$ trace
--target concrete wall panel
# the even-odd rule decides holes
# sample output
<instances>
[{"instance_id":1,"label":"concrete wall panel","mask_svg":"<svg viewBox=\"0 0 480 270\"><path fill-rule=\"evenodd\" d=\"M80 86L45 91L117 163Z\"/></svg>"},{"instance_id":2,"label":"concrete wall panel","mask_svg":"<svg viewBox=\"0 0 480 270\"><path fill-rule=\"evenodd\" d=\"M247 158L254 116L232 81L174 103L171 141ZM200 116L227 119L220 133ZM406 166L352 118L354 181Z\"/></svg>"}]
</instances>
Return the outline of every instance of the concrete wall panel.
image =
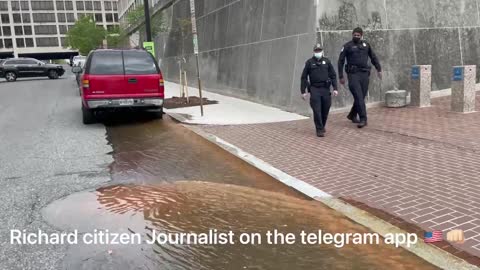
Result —
<instances>
[{"instance_id":1,"label":"concrete wall panel","mask_svg":"<svg viewBox=\"0 0 480 270\"><path fill-rule=\"evenodd\" d=\"M347 0L339 1L319 0L319 5L317 9L318 26L320 30L351 30L356 27L359 26L370 29L380 29L386 27L386 13L384 4L384 0Z\"/></svg>"},{"instance_id":2,"label":"concrete wall panel","mask_svg":"<svg viewBox=\"0 0 480 270\"><path fill-rule=\"evenodd\" d=\"M400 1L396 0L386 0L387 11L388 25L389 29L421 28L430 28L434 27L435 23L435 6L436 0L425 0L421 1L415 0L404 0Z\"/></svg>"},{"instance_id":3,"label":"concrete wall panel","mask_svg":"<svg viewBox=\"0 0 480 270\"><path fill-rule=\"evenodd\" d=\"M364 27L366 40L373 46L382 64L385 79L381 81L376 78L376 71L372 70L369 101L383 101L385 91L396 89L409 89L411 66L415 64L433 65L433 91L450 87L452 65L478 64L480 60L479 38L480 32L480 0L427 0L423 1L409 0L400 1L388 0L196 0L199 36L201 73L204 87L209 90L275 106L301 113L309 113L309 106L299 98L300 76L306 59L311 57L314 43L318 41L324 45L326 54L337 70L338 57L343 44L350 40L352 29L358 26ZM177 18L190 18L189 0L180 0L170 7L173 19L172 32L157 39L157 50L166 79L178 80L178 68L176 57L181 54L181 44L173 33L178 25ZM187 61L186 67L191 85L196 85L196 66L191 35L184 43ZM333 100L333 108L350 107L353 100L348 89L340 89L340 96Z\"/></svg>"},{"instance_id":4,"label":"concrete wall panel","mask_svg":"<svg viewBox=\"0 0 480 270\"><path fill-rule=\"evenodd\" d=\"M262 28L262 40L266 40L278 38L285 36L286 25L287 9L287 0L265 0L264 8L264 12Z\"/></svg>"},{"instance_id":5,"label":"concrete wall panel","mask_svg":"<svg viewBox=\"0 0 480 270\"><path fill-rule=\"evenodd\" d=\"M414 30L415 36L415 43L417 64L422 65L432 65L432 90L438 90L448 88L451 86L451 71L453 66L462 65L459 40L459 28L446 28L444 29L428 29Z\"/></svg>"}]
</instances>

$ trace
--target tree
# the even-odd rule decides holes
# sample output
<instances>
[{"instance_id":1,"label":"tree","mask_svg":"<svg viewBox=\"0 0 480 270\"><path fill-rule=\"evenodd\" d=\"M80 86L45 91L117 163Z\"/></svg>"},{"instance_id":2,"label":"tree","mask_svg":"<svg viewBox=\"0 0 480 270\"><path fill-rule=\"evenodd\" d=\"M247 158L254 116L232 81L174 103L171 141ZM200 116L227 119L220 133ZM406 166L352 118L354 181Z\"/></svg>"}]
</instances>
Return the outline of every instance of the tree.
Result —
<instances>
[{"instance_id":1,"label":"tree","mask_svg":"<svg viewBox=\"0 0 480 270\"><path fill-rule=\"evenodd\" d=\"M115 27L107 32L106 37L107 42L107 46L110 48L117 48L122 47L127 45L128 40L128 36L124 30L118 27Z\"/></svg>"},{"instance_id":2,"label":"tree","mask_svg":"<svg viewBox=\"0 0 480 270\"><path fill-rule=\"evenodd\" d=\"M151 33L154 38L157 35L162 32L167 32L168 28L166 20L162 13L158 13L160 14L155 14L151 19ZM142 5L138 5L134 10L130 11L127 15L127 21L130 26L133 26L138 24L144 20L145 16L144 10L144 6ZM142 32L146 31L145 25L142 25L139 30Z\"/></svg>"},{"instance_id":3,"label":"tree","mask_svg":"<svg viewBox=\"0 0 480 270\"><path fill-rule=\"evenodd\" d=\"M106 35L105 29L97 26L93 18L93 17L86 16L77 20L73 28L72 28L67 32L66 39L68 44L71 48L78 49L81 55L87 55L92 50L101 46Z\"/></svg>"},{"instance_id":4,"label":"tree","mask_svg":"<svg viewBox=\"0 0 480 270\"><path fill-rule=\"evenodd\" d=\"M190 41L191 43L191 37L192 31L192 27L191 20L189 19L176 19L176 25L173 29L172 32L172 36L180 48L180 54L183 58L185 55L185 42Z\"/></svg>"}]
</instances>

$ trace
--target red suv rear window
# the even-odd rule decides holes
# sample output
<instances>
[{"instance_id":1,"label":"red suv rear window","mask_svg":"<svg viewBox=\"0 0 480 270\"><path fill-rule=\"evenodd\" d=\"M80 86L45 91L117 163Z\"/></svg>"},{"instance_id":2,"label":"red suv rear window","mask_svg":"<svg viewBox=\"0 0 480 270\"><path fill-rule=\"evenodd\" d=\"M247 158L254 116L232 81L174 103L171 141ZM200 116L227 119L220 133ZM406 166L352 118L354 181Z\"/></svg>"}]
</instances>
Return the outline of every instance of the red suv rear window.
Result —
<instances>
[{"instance_id":1,"label":"red suv rear window","mask_svg":"<svg viewBox=\"0 0 480 270\"><path fill-rule=\"evenodd\" d=\"M146 51L133 51L98 51L93 53L88 74L95 75L139 75L158 74L159 70L153 57Z\"/></svg>"},{"instance_id":2,"label":"red suv rear window","mask_svg":"<svg viewBox=\"0 0 480 270\"><path fill-rule=\"evenodd\" d=\"M122 55L122 51L103 51L101 52L95 52L92 57L92 61L90 67L89 74L96 75L123 75L124 73Z\"/></svg>"},{"instance_id":3,"label":"red suv rear window","mask_svg":"<svg viewBox=\"0 0 480 270\"><path fill-rule=\"evenodd\" d=\"M158 74L159 72L153 58L148 52L138 51L124 51L123 53L125 70L125 74L128 75L151 74Z\"/></svg>"}]
</instances>

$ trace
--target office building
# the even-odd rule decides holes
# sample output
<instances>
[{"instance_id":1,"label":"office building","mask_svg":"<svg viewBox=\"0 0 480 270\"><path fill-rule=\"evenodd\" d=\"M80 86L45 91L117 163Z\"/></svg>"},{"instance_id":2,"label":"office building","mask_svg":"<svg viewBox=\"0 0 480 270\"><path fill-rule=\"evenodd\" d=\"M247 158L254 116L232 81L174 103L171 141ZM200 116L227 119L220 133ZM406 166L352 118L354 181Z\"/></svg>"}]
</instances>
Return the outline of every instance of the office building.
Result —
<instances>
[{"instance_id":1,"label":"office building","mask_svg":"<svg viewBox=\"0 0 480 270\"><path fill-rule=\"evenodd\" d=\"M97 0L30 0L14 1L0 0L0 58L16 56L43 58L69 58L64 56L76 54L75 50L68 49L65 39L67 31L72 28L76 20L84 16L88 15L93 17L98 25L108 30L118 24L118 15L117 0L112 0L103 1Z\"/></svg>"}]
</instances>

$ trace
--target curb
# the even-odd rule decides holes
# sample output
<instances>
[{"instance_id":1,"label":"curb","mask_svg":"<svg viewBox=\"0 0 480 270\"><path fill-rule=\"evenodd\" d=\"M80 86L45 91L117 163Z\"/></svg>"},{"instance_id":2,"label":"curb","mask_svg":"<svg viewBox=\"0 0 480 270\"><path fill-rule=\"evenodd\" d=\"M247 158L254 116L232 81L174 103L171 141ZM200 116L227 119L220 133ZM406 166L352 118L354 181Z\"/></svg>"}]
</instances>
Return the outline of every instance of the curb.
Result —
<instances>
[{"instance_id":1,"label":"curb","mask_svg":"<svg viewBox=\"0 0 480 270\"><path fill-rule=\"evenodd\" d=\"M265 162L214 135L205 132L197 126L193 126L186 124L181 124L185 127L207 140L211 142L281 182L313 199L317 200L354 221L370 229L374 232L384 237L387 234L406 234L409 233L365 211L351 205L315 187L285 173ZM465 261L435 246L427 244L419 240L416 244L409 247L405 245L400 245L405 249L432 264L442 269L475 270L480 270L480 268ZM181 122L181 118L174 115L169 115L173 118Z\"/></svg>"}]
</instances>

